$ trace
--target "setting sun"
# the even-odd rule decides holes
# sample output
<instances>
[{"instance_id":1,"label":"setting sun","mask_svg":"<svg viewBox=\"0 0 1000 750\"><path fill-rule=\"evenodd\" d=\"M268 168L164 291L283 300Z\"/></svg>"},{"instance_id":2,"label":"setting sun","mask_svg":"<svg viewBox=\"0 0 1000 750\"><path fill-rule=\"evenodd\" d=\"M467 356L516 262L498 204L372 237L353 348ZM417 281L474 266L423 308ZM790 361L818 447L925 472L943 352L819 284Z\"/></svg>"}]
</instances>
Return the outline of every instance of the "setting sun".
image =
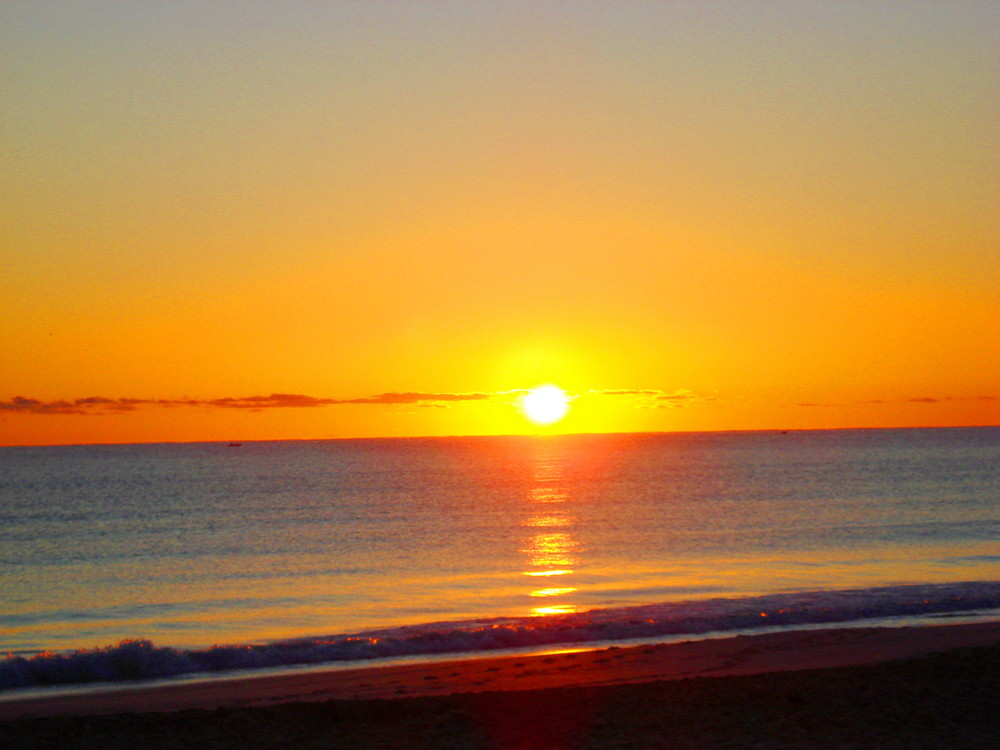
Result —
<instances>
[{"instance_id":1,"label":"setting sun","mask_svg":"<svg viewBox=\"0 0 1000 750\"><path fill-rule=\"evenodd\" d=\"M549 425L559 421L565 416L569 409L569 397L561 388L555 385L548 384L536 387L531 390L521 398L520 405L523 412L528 419L538 425Z\"/></svg>"}]
</instances>

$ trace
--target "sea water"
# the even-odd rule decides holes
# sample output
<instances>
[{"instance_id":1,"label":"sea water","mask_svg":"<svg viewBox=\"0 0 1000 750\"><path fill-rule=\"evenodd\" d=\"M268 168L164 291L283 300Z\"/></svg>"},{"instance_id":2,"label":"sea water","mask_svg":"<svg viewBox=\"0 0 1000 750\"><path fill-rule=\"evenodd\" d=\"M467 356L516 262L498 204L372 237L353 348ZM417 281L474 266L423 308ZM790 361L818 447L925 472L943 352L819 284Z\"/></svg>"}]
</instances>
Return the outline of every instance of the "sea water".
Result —
<instances>
[{"instance_id":1,"label":"sea water","mask_svg":"<svg viewBox=\"0 0 1000 750\"><path fill-rule=\"evenodd\" d=\"M774 626L965 614L998 616L1000 604L1000 428L925 429L442 438L0 448L0 651L0 687L156 676L205 670L656 636Z\"/></svg>"}]
</instances>

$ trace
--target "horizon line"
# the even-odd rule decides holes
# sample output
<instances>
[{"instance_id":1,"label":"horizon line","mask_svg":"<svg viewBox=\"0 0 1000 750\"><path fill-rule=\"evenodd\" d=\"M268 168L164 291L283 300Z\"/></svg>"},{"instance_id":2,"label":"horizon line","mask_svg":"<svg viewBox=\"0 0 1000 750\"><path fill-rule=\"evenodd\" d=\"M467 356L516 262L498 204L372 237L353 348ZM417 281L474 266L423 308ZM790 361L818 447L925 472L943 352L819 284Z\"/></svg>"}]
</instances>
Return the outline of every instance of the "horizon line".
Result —
<instances>
[{"instance_id":1,"label":"horizon line","mask_svg":"<svg viewBox=\"0 0 1000 750\"><path fill-rule=\"evenodd\" d=\"M960 425L851 426L843 427L733 428L694 430L671 430L586 432L514 433L495 433L434 435L329 437L309 438L223 438L206 440L124 441L117 442L45 443L3 444L0 449L13 448L84 447L164 445L221 445L227 447L233 443L315 442L433 440L511 438L548 439L563 437L640 435L676 435L742 433L774 433L785 434L807 432L823 432L868 430L999 429L1000 424Z\"/></svg>"}]
</instances>

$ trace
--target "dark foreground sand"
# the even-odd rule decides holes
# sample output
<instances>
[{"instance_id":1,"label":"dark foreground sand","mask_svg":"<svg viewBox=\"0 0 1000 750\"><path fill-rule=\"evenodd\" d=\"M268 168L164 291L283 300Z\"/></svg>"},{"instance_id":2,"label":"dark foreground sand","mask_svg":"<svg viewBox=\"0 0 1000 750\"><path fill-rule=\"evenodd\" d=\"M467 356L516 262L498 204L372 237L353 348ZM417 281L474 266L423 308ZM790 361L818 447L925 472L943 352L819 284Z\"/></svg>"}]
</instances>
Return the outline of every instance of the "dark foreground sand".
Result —
<instances>
[{"instance_id":1,"label":"dark foreground sand","mask_svg":"<svg viewBox=\"0 0 1000 750\"><path fill-rule=\"evenodd\" d=\"M287 675L25 701L0 701L0 747L18 748L540 748L1000 748L1000 622L922 628L805 631L586 652Z\"/></svg>"}]
</instances>

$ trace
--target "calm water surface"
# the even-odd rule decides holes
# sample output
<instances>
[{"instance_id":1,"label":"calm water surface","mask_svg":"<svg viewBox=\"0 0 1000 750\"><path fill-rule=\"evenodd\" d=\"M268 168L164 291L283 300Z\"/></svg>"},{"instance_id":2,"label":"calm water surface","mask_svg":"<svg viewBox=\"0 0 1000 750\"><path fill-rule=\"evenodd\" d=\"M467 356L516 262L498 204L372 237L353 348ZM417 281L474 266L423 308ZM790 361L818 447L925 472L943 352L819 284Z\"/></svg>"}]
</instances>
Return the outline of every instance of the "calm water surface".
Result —
<instances>
[{"instance_id":1,"label":"calm water surface","mask_svg":"<svg viewBox=\"0 0 1000 750\"><path fill-rule=\"evenodd\" d=\"M912 584L1000 581L1000 428L883 430L281 442L64 447L0 448L0 649L23 654L111 644L126 638L149 638L158 645L188 648L356 632L439 621L527 618L660 603Z\"/></svg>"}]
</instances>

